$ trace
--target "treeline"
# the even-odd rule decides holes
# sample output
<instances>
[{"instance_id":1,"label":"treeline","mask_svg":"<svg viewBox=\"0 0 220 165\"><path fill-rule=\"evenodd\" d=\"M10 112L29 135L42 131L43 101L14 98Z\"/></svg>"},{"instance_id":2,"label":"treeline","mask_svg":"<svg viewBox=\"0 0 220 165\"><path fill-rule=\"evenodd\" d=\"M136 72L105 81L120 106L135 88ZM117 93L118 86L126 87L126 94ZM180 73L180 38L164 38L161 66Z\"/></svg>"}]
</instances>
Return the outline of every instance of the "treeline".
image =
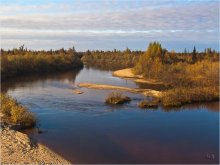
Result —
<instances>
[{"instance_id":1,"label":"treeline","mask_svg":"<svg viewBox=\"0 0 220 165\"><path fill-rule=\"evenodd\" d=\"M134 67L139 58L144 52L140 51L131 51L131 50L127 48L126 50L122 51L114 49L113 51L101 51L97 50L95 51L91 51L89 50L85 52L82 58L82 61L88 66L90 66L101 69L112 70L122 69L128 67Z\"/></svg>"},{"instance_id":2,"label":"treeline","mask_svg":"<svg viewBox=\"0 0 220 165\"><path fill-rule=\"evenodd\" d=\"M141 74L145 77L149 79L159 79L166 83L171 84L175 86L197 86L201 84L204 86L218 85L219 67L219 53L215 51L210 49L206 52L200 52L199 54L194 46L193 52L189 53L181 53L169 52L165 49L162 48L160 43L155 42L149 44L148 48L144 54L140 56L140 57L134 68L136 74Z\"/></svg>"},{"instance_id":3,"label":"treeline","mask_svg":"<svg viewBox=\"0 0 220 165\"><path fill-rule=\"evenodd\" d=\"M182 52L169 51L161 46L161 44L157 42L151 42L145 52L139 51L132 51L128 48L123 51L116 50L112 51L88 51L84 53L82 59L86 66L90 66L103 69L114 70L126 68L133 67L136 74L140 74L149 79L155 79L159 80L172 87L173 88L165 92L164 91L163 101L163 105L170 106L177 106L186 103L204 101L219 100L219 52L215 51L210 48L203 49L205 50L201 52L198 52L195 46L191 52L186 50L186 49Z\"/></svg>"},{"instance_id":4,"label":"treeline","mask_svg":"<svg viewBox=\"0 0 220 165\"><path fill-rule=\"evenodd\" d=\"M63 49L63 48L59 50L51 50L47 51L43 50L39 51L35 51L24 49L24 45L18 49L16 48L12 50L5 50L1 49L1 79L4 80L7 78L11 77L25 74L30 73L36 73L49 72L62 70L66 70L83 67L83 64L80 58L82 57L82 53L79 53L75 51L74 47L67 50Z\"/></svg>"},{"instance_id":5,"label":"treeline","mask_svg":"<svg viewBox=\"0 0 220 165\"><path fill-rule=\"evenodd\" d=\"M82 61L88 66L91 66L96 68L110 70L114 70L137 66L138 61L144 61L142 56L146 56L147 50L146 52L142 51L132 51L128 48L125 49L127 50L122 51L114 49L113 51L102 51L98 50L92 51L89 50L83 53ZM192 52L187 51L186 49L182 52L168 51L168 50L161 47L161 45L160 44L159 48L153 48L154 50L148 54L152 54L153 60L155 63L154 59L158 56L164 65L165 64L176 64L180 62L186 63L189 64L195 63L195 61L201 61L205 60L214 61L218 61L219 56L218 53L210 48L206 48L203 52L197 52L195 47ZM142 67L140 72L147 69ZM150 43L150 45L156 44L154 43ZM139 58L142 58L142 59L139 60Z\"/></svg>"},{"instance_id":6,"label":"treeline","mask_svg":"<svg viewBox=\"0 0 220 165\"><path fill-rule=\"evenodd\" d=\"M150 79L157 79L167 84L169 84L174 88L164 93L163 100L162 98L163 105L170 106L178 106L186 103L204 101L219 100L219 53L211 49L207 49L203 52L197 53L195 46L191 53L186 52L182 53L169 52L165 49L163 49L160 43L156 42L149 44L147 51L142 55L140 57L134 68L136 74L142 74L145 78Z\"/></svg>"}]
</instances>

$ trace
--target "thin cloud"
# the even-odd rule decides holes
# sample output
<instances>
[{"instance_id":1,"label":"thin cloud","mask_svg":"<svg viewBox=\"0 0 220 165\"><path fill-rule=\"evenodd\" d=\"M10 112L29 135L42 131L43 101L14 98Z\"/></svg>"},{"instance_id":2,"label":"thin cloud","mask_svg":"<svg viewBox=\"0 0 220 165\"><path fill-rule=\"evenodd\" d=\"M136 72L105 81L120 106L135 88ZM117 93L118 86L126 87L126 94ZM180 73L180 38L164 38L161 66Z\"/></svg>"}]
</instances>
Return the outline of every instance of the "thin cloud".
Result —
<instances>
[{"instance_id":1,"label":"thin cloud","mask_svg":"<svg viewBox=\"0 0 220 165\"><path fill-rule=\"evenodd\" d=\"M175 1L167 0L165 1L137 1L137 4L132 1L104 1L100 2L92 1L77 1L74 3L71 1L65 1L59 4L51 3L20 5L22 4L8 4L2 8L0 17L1 27L0 32L1 32L3 47L12 47L21 41L29 43L41 42L48 44L47 47L57 45L52 42L65 41L66 44L79 42L91 45L89 42L98 43L102 40L102 44L98 44L102 50L105 46L106 42L114 42L121 47L126 44L121 42L126 42L138 44L147 40L157 40L167 42L174 41L188 41L200 44L200 43L209 45L212 43L218 44L219 28L219 1ZM47 42L49 39L51 42ZM133 47L139 47L137 45Z\"/></svg>"}]
</instances>

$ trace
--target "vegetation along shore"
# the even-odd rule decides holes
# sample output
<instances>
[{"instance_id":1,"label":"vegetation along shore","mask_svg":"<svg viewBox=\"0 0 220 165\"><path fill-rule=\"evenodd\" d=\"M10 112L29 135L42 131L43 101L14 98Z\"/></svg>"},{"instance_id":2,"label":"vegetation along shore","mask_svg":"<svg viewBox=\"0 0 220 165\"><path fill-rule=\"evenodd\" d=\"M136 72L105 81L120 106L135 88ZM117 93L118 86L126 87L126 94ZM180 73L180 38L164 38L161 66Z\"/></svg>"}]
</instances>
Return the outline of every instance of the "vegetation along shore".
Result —
<instances>
[{"instance_id":1,"label":"vegetation along shore","mask_svg":"<svg viewBox=\"0 0 220 165\"><path fill-rule=\"evenodd\" d=\"M11 50L5 50L1 49L1 80L5 82L6 78L10 78L16 76L34 73L55 72L57 71L74 69L75 68L82 68L83 64L80 58L81 58L82 54L80 52L76 52L74 47L67 50L63 49L63 48L59 50L51 50L47 51L43 50L39 51L28 50L22 45L19 49L15 48Z\"/></svg>"},{"instance_id":2,"label":"vegetation along shore","mask_svg":"<svg viewBox=\"0 0 220 165\"><path fill-rule=\"evenodd\" d=\"M2 132L1 130L1 163L5 164L24 163L30 164L34 163L41 164L70 164L70 163L46 147L40 144L26 135L18 131L25 129L34 127L37 121L37 117L24 106L19 103L13 98L4 93L1 93L1 107L0 111ZM60 71L69 70L77 68L82 68L83 64L81 60L81 53L75 51L74 47L67 50L63 49L57 50L43 51L36 51L28 50L22 45L19 49L15 48L12 50L5 50L1 49L1 54L0 58L1 66L1 81L7 83L8 78L13 79L13 77L35 73L53 72Z\"/></svg>"},{"instance_id":3,"label":"vegetation along shore","mask_svg":"<svg viewBox=\"0 0 220 165\"><path fill-rule=\"evenodd\" d=\"M197 52L195 46L193 52L185 51L177 54L174 50L170 52L162 47L158 42L150 43L146 51L132 51L128 48L124 51L96 51L76 52L74 47L67 50L63 49L46 51L34 51L25 49L23 45L19 49L7 50L1 49L1 80L7 82L7 80L20 75L24 75L32 73L55 72L61 70L69 70L83 67L83 61L86 65L114 71L113 76L131 80L137 83L168 86L169 88L160 91L148 88L130 88L121 86L80 82L78 85L80 88L105 89L115 91L106 98L106 103L115 104L119 104L132 101L132 99L116 91L124 91L134 93L139 93L143 95L152 97L152 100L143 100L137 105L141 108L157 108L159 104L166 107L177 107L186 104L196 102L219 101L219 53L208 48L201 52ZM45 147L33 141L26 135L11 129L24 129L36 126L37 119L35 115L27 110L28 109L6 94L1 93L1 121L2 129L1 134L3 163L27 163L32 162L55 163L69 163ZM83 94L83 92L77 89L72 92L76 94ZM25 149L25 153L19 155L21 149ZM22 160L16 160L17 157L22 158Z\"/></svg>"},{"instance_id":4,"label":"vegetation along shore","mask_svg":"<svg viewBox=\"0 0 220 165\"><path fill-rule=\"evenodd\" d=\"M155 84L162 84L169 87L167 90L162 91L162 96L160 101L163 106L171 107L196 102L215 101L219 101L219 53L207 47L203 52L197 52L195 46L192 52L187 51L186 49L182 52L178 53L174 51L169 52L167 49L163 48L159 42L151 42L145 52L133 52L128 49L122 52L117 50L104 52L96 51L84 53L83 61L90 62L97 67L113 70L119 68L123 70L113 71L113 76L129 79L133 80L138 83ZM112 69L108 66L112 66L112 60L117 61ZM116 56L119 52L122 56ZM122 69L122 65L126 69ZM100 62L93 62L98 61Z\"/></svg>"}]
</instances>

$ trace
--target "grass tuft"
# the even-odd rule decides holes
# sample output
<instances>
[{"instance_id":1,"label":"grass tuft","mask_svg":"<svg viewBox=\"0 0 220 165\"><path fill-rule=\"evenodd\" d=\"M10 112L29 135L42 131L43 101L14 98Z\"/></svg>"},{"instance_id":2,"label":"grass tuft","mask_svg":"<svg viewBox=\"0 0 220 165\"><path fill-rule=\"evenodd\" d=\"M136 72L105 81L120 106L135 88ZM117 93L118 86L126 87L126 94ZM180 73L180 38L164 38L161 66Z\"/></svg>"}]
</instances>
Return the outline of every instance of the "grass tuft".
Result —
<instances>
[{"instance_id":1,"label":"grass tuft","mask_svg":"<svg viewBox=\"0 0 220 165\"><path fill-rule=\"evenodd\" d=\"M18 124L22 127L20 128L29 128L35 126L36 122L36 118L34 114L33 113L28 111L28 109L20 104L15 100L11 97L5 94L1 94L1 107L0 112L4 115L2 120L8 124Z\"/></svg>"},{"instance_id":2,"label":"grass tuft","mask_svg":"<svg viewBox=\"0 0 220 165\"><path fill-rule=\"evenodd\" d=\"M122 93L118 92L113 92L111 93L110 93L106 99L106 101L105 102L109 104L123 104L124 103L132 101L130 100L132 99L127 96L124 96Z\"/></svg>"},{"instance_id":3,"label":"grass tuft","mask_svg":"<svg viewBox=\"0 0 220 165\"><path fill-rule=\"evenodd\" d=\"M143 108L157 108L158 106L159 100L155 99L152 100L148 101L150 100L145 100L141 101L138 105L138 107Z\"/></svg>"}]
</instances>

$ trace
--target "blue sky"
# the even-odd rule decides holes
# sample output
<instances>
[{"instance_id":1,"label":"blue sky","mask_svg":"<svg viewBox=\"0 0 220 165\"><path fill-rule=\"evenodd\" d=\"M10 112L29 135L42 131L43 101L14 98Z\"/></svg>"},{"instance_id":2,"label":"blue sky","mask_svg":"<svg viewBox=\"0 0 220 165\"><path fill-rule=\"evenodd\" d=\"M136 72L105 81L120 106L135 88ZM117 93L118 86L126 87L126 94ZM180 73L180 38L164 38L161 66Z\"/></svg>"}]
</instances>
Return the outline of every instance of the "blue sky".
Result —
<instances>
[{"instance_id":1,"label":"blue sky","mask_svg":"<svg viewBox=\"0 0 220 165\"><path fill-rule=\"evenodd\" d=\"M154 41L160 41L162 45L170 50L182 51L186 48L191 51L195 44L198 50L202 50L206 47L210 47L219 50L219 0L127 0L50 0L30 0L26 1L10 0L1 0L0 23L1 47L7 49L17 47L23 44L30 49L51 49L68 48L74 45L77 50L82 51L89 49L113 50L114 48L124 50L127 46L133 50L145 50L149 42Z\"/></svg>"}]
</instances>

